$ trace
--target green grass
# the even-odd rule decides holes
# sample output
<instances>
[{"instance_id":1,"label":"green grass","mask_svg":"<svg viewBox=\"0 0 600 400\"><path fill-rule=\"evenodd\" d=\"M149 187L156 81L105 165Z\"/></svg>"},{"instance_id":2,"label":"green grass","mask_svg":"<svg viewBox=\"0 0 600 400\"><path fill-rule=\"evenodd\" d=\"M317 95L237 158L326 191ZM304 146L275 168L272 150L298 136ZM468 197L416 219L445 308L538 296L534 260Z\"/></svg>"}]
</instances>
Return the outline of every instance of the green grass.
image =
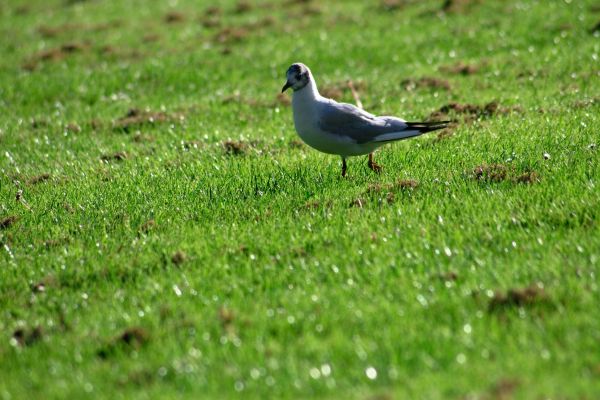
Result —
<instances>
[{"instance_id":1,"label":"green grass","mask_svg":"<svg viewBox=\"0 0 600 400\"><path fill-rule=\"evenodd\" d=\"M220 15L204 16L209 2L83 1L36 1L0 3L0 108L0 398L227 398L241 396L249 398L595 398L600 391L600 296L597 278L600 272L599 109L599 35L589 33L600 17L590 1L478 1L452 12L439 12L442 1L407 1L405 6L388 12L377 2L350 1L305 5L261 1L262 6L236 12L236 2L223 2ZM340 178L340 160L297 145L290 107L277 99L288 65L298 60L310 65L321 88L341 87L341 100L354 101L344 82L352 78L368 111L420 120L449 102L483 105L493 101L514 111L473 119L451 114L462 122L444 139L432 135L383 147L375 157L385 168L380 176L367 169L365 157L349 159L349 178ZM132 107L157 114L158 121L120 129L119 121ZM430 76L448 81L452 89L419 87L408 91L402 81ZM36 62L41 52L71 43L75 51ZM460 75L443 69L459 62L480 67L474 74ZM501 164L500 176L476 178L478 166ZM242 154L227 154L224 142L242 142ZM417 188L402 188L398 180L415 180ZM521 175L533 173L533 183L519 182Z\"/></svg>"}]
</instances>

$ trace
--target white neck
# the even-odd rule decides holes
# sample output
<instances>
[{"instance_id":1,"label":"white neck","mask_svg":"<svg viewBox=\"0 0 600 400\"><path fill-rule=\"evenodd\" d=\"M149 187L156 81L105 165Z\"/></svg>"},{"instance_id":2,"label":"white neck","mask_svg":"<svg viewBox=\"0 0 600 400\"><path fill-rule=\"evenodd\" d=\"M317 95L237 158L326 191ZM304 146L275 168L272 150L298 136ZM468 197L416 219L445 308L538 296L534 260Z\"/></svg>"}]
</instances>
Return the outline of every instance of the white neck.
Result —
<instances>
[{"instance_id":1,"label":"white neck","mask_svg":"<svg viewBox=\"0 0 600 400\"><path fill-rule=\"evenodd\" d=\"M311 75L308 84L304 87L298 91L294 91L293 96L294 98L303 99L316 99L321 97L319 93L318 89L313 77Z\"/></svg>"}]
</instances>

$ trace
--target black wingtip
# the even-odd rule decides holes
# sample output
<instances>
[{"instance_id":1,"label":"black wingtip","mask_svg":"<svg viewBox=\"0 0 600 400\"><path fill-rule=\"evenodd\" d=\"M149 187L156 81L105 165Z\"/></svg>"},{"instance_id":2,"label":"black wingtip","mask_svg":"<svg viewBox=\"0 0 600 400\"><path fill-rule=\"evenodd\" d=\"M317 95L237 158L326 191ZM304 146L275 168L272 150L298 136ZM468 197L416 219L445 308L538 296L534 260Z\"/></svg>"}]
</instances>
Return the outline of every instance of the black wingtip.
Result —
<instances>
[{"instance_id":1,"label":"black wingtip","mask_svg":"<svg viewBox=\"0 0 600 400\"><path fill-rule=\"evenodd\" d=\"M408 129L412 129L417 130L423 133L429 132L446 128L452 121L436 121L434 122L406 122Z\"/></svg>"}]
</instances>

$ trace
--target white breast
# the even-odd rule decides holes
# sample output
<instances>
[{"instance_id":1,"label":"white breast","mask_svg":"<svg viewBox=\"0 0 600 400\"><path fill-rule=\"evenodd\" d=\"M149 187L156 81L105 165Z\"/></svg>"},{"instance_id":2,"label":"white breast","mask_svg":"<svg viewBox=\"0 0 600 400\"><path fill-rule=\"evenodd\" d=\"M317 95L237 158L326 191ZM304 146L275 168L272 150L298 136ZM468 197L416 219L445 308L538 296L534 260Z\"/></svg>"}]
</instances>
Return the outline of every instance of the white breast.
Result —
<instances>
[{"instance_id":1,"label":"white breast","mask_svg":"<svg viewBox=\"0 0 600 400\"><path fill-rule=\"evenodd\" d=\"M294 93L292 101L293 114L295 127L298 134L305 143L319 151L330 154L334 154L344 156L349 156L367 154L379 146L375 144L366 144L360 145L356 143L349 137L330 134L321 130L319 126L319 117L320 109L327 100L321 97L316 90L309 86Z\"/></svg>"}]
</instances>

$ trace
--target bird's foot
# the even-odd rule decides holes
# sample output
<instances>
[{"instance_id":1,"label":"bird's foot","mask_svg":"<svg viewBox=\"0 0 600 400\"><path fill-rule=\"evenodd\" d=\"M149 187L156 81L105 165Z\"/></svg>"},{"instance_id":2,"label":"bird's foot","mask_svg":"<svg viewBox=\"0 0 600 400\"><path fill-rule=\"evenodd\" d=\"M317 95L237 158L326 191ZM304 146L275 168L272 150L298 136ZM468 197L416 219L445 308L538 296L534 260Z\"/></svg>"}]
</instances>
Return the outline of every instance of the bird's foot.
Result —
<instances>
[{"instance_id":1,"label":"bird's foot","mask_svg":"<svg viewBox=\"0 0 600 400\"><path fill-rule=\"evenodd\" d=\"M372 160L369 160L368 165L369 168L376 173L380 174L383 168L383 167L379 165Z\"/></svg>"}]
</instances>

